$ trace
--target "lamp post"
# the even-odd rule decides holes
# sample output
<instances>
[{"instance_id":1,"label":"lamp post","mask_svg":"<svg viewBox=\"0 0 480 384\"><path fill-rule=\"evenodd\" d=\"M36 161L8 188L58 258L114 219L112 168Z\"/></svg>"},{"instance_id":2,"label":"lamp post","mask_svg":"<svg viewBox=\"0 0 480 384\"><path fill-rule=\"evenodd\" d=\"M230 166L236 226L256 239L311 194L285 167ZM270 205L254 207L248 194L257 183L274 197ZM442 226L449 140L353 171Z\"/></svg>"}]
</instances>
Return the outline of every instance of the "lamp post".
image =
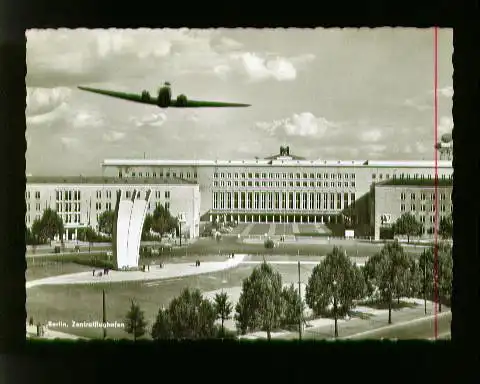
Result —
<instances>
[{"instance_id":1,"label":"lamp post","mask_svg":"<svg viewBox=\"0 0 480 384\"><path fill-rule=\"evenodd\" d=\"M338 337L338 333L337 314L337 283L335 279L333 282L334 293L333 295L333 299L334 319L334 337L336 338Z\"/></svg>"}]
</instances>

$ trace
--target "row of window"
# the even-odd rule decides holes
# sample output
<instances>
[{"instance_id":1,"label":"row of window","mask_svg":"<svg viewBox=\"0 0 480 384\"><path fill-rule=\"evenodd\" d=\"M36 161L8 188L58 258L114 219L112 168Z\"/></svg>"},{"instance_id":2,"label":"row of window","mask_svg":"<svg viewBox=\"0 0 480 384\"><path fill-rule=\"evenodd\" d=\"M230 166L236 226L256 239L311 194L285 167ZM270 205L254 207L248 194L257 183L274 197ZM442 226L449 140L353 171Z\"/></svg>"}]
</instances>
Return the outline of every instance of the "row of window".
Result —
<instances>
[{"instance_id":1,"label":"row of window","mask_svg":"<svg viewBox=\"0 0 480 384\"><path fill-rule=\"evenodd\" d=\"M69 201L81 201L81 192L78 190L70 191L72 190L56 190L56 202ZM112 198L112 190L106 190L105 195L108 200ZM102 199L102 190L96 190L96 199ZM167 199L171 198L170 197L170 191L165 191L163 196ZM131 198L133 191L126 191L126 198ZM40 191L35 191L35 199L40 199ZM161 191L155 191L155 195L157 199L161 196ZM28 201L30 198L30 191L26 191L26 195L25 196ZM140 198L142 192L139 191L136 198Z\"/></svg>"},{"instance_id":2,"label":"row of window","mask_svg":"<svg viewBox=\"0 0 480 384\"><path fill-rule=\"evenodd\" d=\"M427 198L427 194L425 193L421 193L420 195L420 199L422 200L426 200ZM442 201L446 200L446 193L441 193L440 196L440 200ZM411 200L415 200L417 195L414 193L410 193L410 198ZM431 193L429 196L430 200L434 201L435 199L435 193ZM407 193L403 192L401 194L401 200L406 200L406 194ZM451 200L451 196L450 194L450 198Z\"/></svg>"},{"instance_id":3,"label":"row of window","mask_svg":"<svg viewBox=\"0 0 480 384\"><path fill-rule=\"evenodd\" d=\"M185 175L187 179L191 179L193 174L193 179L197 179L197 172L192 172L194 173L189 172L183 173L185 172L181 172L171 171L173 172L160 170L157 174L157 172L151 172L153 173L148 172L142 173L144 172L133 172L131 173L131 177L146 178L151 178L149 177L157 178L157 176L160 178L164 178L164 177L168 178L172 177L173 178L177 178L183 179ZM120 171L118 173L118 177L121 178L123 177L123 173L124 172Z\"/></svg>"},{"instance_id":4,"label":"row of window","mask_svg":"<svg viewBox=\"0 0 480 384\"><path fill-rule=\"evenodd\" d=\"M282 192L239 192L225 193L213 192L213 209L258 209L262 210L266 209L273 210L297 209L312 210L336 210L343 209L355 202L355 193L346 193Z\"/></svg>"},{"instance_id":5,"label":"row of window","mask_svg":"<svg viewBox=\"0 0 480 384\"><path fill-rule=\"evenodd\" d=\"M406 203L401 203L400 208L401 212L405 212L406 210ZM416 209L416 204L410 204L410 211L415 213ZM441 212L447 212L447 206L443 203L440 208L441 208ZM426 212L427 208L425 204L422 204L420 207L421 212ZM435 212L435 208L436 209L434 204L433 203L430 207L429 212ZM453 212L453 205L450 205L450 212Z\"/></svg>"},{"instance_id":6,"label":"row of window","mask_svg":"<svg viewBox=\"0 0 480 384\"><path fill-rule=\"evenodd\" d=\"M31 195L30 191L26 191L25 194L25 198L26 200L30 200L31 196ZM40 199L41 195L40 196L40 191L35 191L34 193L35 199Z\"/></svg>"},{"instance_id":7,"label":"row of window","mask_svg":"<svg viewBox=\"0 0 480 384\"><path fill-rule=\"evenodd\" d=\"M263 187L298 187L309 188L322 187L327 188L329 187L334 188L351 187L355 188L356 184L356 181L334 182L322 182L320 181L316 182L312 181L308 182L304 181L305 182L281 181L271 182L261 181L263 182L255 181L256 182L250 181L232 181L217 181L213 181L213 186L216 187L220 186L221 187L231 187L233 183L233 187L254 187L252 186L258 187L262 186Z\"/></svg>"},{"instance_id":8,"label":"row of window","mask_svg":"<svg viewBox=\"0 0 480 384\"><path fill-rule=\"evenodd\" d=\"M80 203L56 203L56 212L61 216L64 223L80 223ZM112 210L112 203L106 203L105 210ZM102 210L102 204L97 202L96 207L97 212ZM163 204L166 210L170 210L170 202L166 202ZM31 217L27 213L26 218L26 222L29 223L31 222ZM40 212L40 205L38 202L36 205L36 210ZM41 218L41 214L37 213L35 218L40 219ZM27 207L27 211L30 211L30 205L28 202ZM157 207L161 202L156 202L154 207ZM99 217L101 213L97 213L97 223ZM149 203L148 208L150 211L151 207L151 203Z\"/></svg>"},{"instance_id":9,"label":"row of window","mask_svg":"<svg viewBox=\"0 0 480 384\"><path fill-rule=\"evenodd\" d=\"M427 173L426 178L424 174L418 174L418 173L413 175L413 179L416 180L418 179L423 180L428 179L426 180L431 180L432 178L432 174L428 174ZM405 179L410 180L412 175L410 174L406 174L406 175L403 173L399 175L400 180L401 179ZM372 174L372 179L374 180L378 179L376 174ZM442 180L446 180L447 178L445 174L442 174L441 177ZM451 174L447 176L449 180L453 180L453 175ZM379 174L379 181L383 180L383 174ZM385 178L386 180L390 179L390 175L386 173ZM397 179L397 177L394 173L393 178L393 179Z\"/></svg>"},{"instance_id":10,"label":"row of window","mask_svg":"<svg viewBox=\"0 0 480 384\"><path fill-rule=\"evenodd\" d=\"M332 179L349 179L349 175L354 180L356 176L355 173L348 174L336 173L338 174L330 173L332 174L327 173L321 174L323 173L302 173L304 174L298 173L247 173L245 172L241 173L235 172L237 173L214 173L214 179L226 179L224 178L231 179L232 177L235 179L241 178L242 179L299 179Z\"/></svg>"}]
</instances>

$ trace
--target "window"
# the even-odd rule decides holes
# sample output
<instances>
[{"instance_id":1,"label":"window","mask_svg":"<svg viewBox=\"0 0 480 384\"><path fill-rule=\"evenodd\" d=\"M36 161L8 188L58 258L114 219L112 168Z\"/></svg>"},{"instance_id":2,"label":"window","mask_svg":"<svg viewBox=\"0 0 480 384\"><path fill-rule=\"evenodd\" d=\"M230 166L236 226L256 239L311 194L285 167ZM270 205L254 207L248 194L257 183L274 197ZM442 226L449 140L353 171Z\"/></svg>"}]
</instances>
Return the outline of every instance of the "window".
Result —
<instances>
[{"instance_id":1,"label":"window","mask_svg":"<svg viewBox=\"0 0 480 384\"><path fill-rule=\"evenodd\" d=\"M40 199L40 191L35 191L35 199Z\"/></svg>"},{"instance_id":2,"label":"window","mask_svg":"<svg viewBox=\"0 0 480 384\"><path fill-rule=\"evenodd\" d=\"M169 178L170 177L170 173L168 170L166 173L166 177Z\"/></svg>"},{"instance_id":3,"label":"window","mask_svg":"<svg viewBox=\"0 0 480 384\"><path fill-rule=\"evenodd\" d=\"M267 177L266 173L262 173L262 178L264 179L268 178Z\"/></svg>"},{"instance_id":4,"label":"window","mask_svg":"<svg viewBox=\"0 0 480 384\"><path fill-rule=\"evenodd\" d=\"M426 194L425 193L421 193L421 200L425 200L426 198Z\"/></svg>"},{"instance_id":5,"label":"window","mask_svg":"<svg viewBox=\"0 0 480 384\"><path fill-rule=\"evenodd\" d=\"M338 181L340 182L337 182L337 187L341 187L342 186L342 182Z\"/></svg>"},{"instance_id":6,"label":"window","mask_svg":"<svg viewBox=\"0 0 480 384\"><path fill-rule=\"evenodd\" d=\"M188 172L186 174L187 179L190 179L191 178L191 174L192 173Z\"/></svg>"},{"instance_id":7,"label":"window","mask_svg":"<svg viewBox=\"0 0 480 384\"><path fill-rule=\"evenodd\" d=\"M372 179L376 179L376 174L372 174Z\"/></svg>"},{"instance_id":8,"label":"window","mask_svg":"<svg viewBox=\"0 0 480 384\"><path fill-rule=\"evenodd\" d=\"M126 191L126 197L128 200L131 196L131 192L130 191Z\"/></svg>"},{"instance_id":9,"label":"window","mask_svg":"<svg viewBox=\"0 0 480 384\"><path fill-rule=\"evenodd\" d=\"M405 205L403 202L401 205L401 212L405 212Z\"/></svg>"},{"instance_id":10,"label":"window","mask_svg":"<svg viewBox=\"0 0 480 384\"><path fill-rule=\"evenodd\" d=\"M238 173L235 173L234 176L235 179L238 179L239 175Z\"/></svg>"},{"instance_id":11,"label":"window","mask_svg":"<svg viewBox=\"0 0 480 384\"><path fill-rule=\"evenodd\" d=\"M406 196L404 192L402 192L401 195L401 200L405 200L405 196Z\"/></svg>"},{"instance_id":12,"label":"window","mask_svg":"<svg viewBox=\"0 0 480 384\"><path fill-rule=\"evenodd\" d=\"M415 204L411 204L411 211L414 212L416 208Z\"/></svg>"},{"instance_id":13,"label":"window","mask_svg":"<svg viewBox=\"0 0 480 384\"><path fill-rule=\"evenodd\" d=\"M132 172L132 177L135 177L136 175L136 173L134 172Z\"/></svg>"},{"instance_id":14,"label":"window","mask_svg":"<svg viewBox=\"0 0 480 384\"><path fill-rule=\"evenodd\" d=\"M180 177L182 180L184 177L183 172L180 172L179 178Z\"/></svg>"},{"instance_id":15,"label":"window","mask_svg":"<svg viewBox=\"0 0 480 384\"><path fill-rule=\"evenodd\" d=\"M301 175L300 173L296 173L296 178L299 179L300 179Z\"/></svg>"},{"instance_id":16,"label":"window","mask_svg":"<svg viewBox=\"0 0 480 384\"><path fill-rule=\"evenodd\" d=\"M317 178L320 179L321 179L321 173L317 173Z\"/></svg>"},{"instance_id":17,"label":"window","mask_svg":"<svg viewBox=\"0 0 480 384\"><path fill-rule=\"evenodd\" d=\"M170 209L170 203L169 202L165 202L164 206L165 208L165 210L169 211Z\"/></svg>"},{"instance_id":18,"label":"window","mask_svg":"<svg viewBox=\"0 0 480 384\"><path fill-rule=\"evenodd\" d=\"M308 178L308 174L307 173L303 173L303 178Z\"/></svg>"},{"instance_id":19,"label":"window","mask_svg":"<svg viewBox=\"0 0 480 384\"><path fill-rule=\"evenodd\" d=\"M165 191L165 197L166 199L170 198L170 191Z\"/></svg>"},{"instance_id":20,"label":"window","mask_svg":"<svg viewBox=\"0 0 480 384\"><path fill-rule=\"evenodd\" d=\"M41 210L41 206L40 203L36 203L36 211L40 211Z\"/></svg>"},{"instance_id":21,"label":"window","mask_svg":"<svg viewBox=\"0 0 480 384\"><path fill-rule=\"evenodd\" d=\"M355 179L355 175L356 177L355 173L352 173L351 176L352 179Z\"/></svg>"},{"instance_id":22,"label":"window","mask_svg":"<svg viewBox=\"0 0 480 384\"><path fill-rule=\"evenodd\" d=\"M111 191L109 190L107 191L106 192L107 198L110 199L111 197Z\"/></svg>"},{"instance_id":23,"label":"window","mask_svg":"<svg viewBox=\"0 0 480 384\"><path fill-rule=\"evenodd\" d=\"M315 182L311 181L310 183L310 187L314 187L315 186Z\"/></svg>"},{"instance_id":24,"label":"window","mask_svg":"<svg viewBox=\"0 0 480 384\"><path fill-rule=\"evenodd\" d=\"M232 174L230 173L228 173L227 178L231 179L232 178Z\"/></svg>"},{"instance_id":25,"label":"window","mask_svg":"<svg viewBox=\"0 0 480 384\"><path fill-rule=\"evenodd\" d=\"M250 180L253 176L253 174L252 173L248 173L248 177Z\"/></svg>"},{"instance_id":26,"label":"window","mask_svg":"<svg viewBox=\"0 0 480 384\"><path fill-rule=\"evenodd\" d=\"M221 178L224 179L225 178L225 174L223 173L221 173Z\"/></svg>"},{"instance_id":27,"label":"window","mask_svg":"<svg viewBox=\"0 0 480 384\"><path fill-rule=\"evenodd\" d=\"M328 173L324 173L324 179L328 179Z\"/></svg>"},{"instance_id":28,"label":"window","mask_svg":"<svg viewBox=\"0 0 480 384\"><path fill-rule=\"evenodd\" d=\"M445 193L442 193L441 195L441 199L442 201L446 199L446 197Z\"/></svg>"},{"instance_id":29,"label":"window","mask_svg":"<svg viewBox=\"0 0 480 384\"><path fill-rule=\"evenodd\" d=\"M345 181L344 183L344 187L348 187L349 183L348 185L348 181Z\"/></svg>"},{"instance_id":30,"label":"window","mask_svg":"<svg viewBox=\"0 0 480 384\"><path fill-rule=\"evenodd\" d=\"M310 177L311 179L315 178L315 177L314 173L310 173Z\"/></svg>"},{"instance_id":31,"label":"window","mask_svg":"<svg viewBox=\"0 0 480 384\"><path fill-rule=\"evenodd\" d=\"M175 178L177 177L176 172L172 172L172 177Z\"/></svg>"},{"instance_id":32,"label":"window","mask_svg":"<svg viewBox=\"0 0 480 384\"><path fill-rule=\"evenodd\" d=\"M142 172L139 172L138 176L141 177L142 177Z\"/></svg>"},{"instance_id":33,"label":"window","mask_svg":"<svg viewBox=\"0 0 480 384\"><path fill-rule=\"evenodd\" d=\"M335 187L335 182L331 182L331 186L330 184L331 188L333 188Z\"/></svg>"},{"instance_id":34,"label":"window","mask_svg":"<svg viewBox=\"0 0 480 384\"><path fill-rule=\"evenodd\" d=\"M255 178L259 178L260 176L260 174L259 173L255 173Z\"/></svg>"},{"instance_id":35,"label":"window","mask_svg":"<svg viewBox=\"0 0 480 384\"><path fill-rule=\"evenodd\" d=\"M424 212L426 211L426 207L425 204L422 204L421 207L421 211Z\"/></svg>"},{"instance_id":36,"label":"window","mask_svg":"<svg viewBox=\"0 0 480 384\"><path fill-rule=\"evenodd\" d=\"M197 172L194 173L194 177L196 180L197 176Z\"/></svg>"},{"instance_id":37,"label":"window","mask_svg":"<svg viewBox=\"0 0 480 384\"><path fill-rule=\"evenodd\" d=\"M415 200L415 193L411 193L411 199L414 200Z\"/></svg>"},{"instance_id":38,"label":"window","mask_svg":"<svg viewBox=\"0 0 480 384\"><path fill-rule=\"evenodd\" d=\"M121 178L123 177L123 175L122 171L118 171L118 177Z\"/></svg>"},{"instance_id":39,"label":"window","mask_svg":"<svg viewBox=\"0 0 480 384\"><path fill-rule=\"evenodd\" d=\"M308 182L303 182L303 187L308 187Z\"/></svg>"},{"instance_id":40,"label":"window","mask_svg":"<svg viewBox=\"0 0 480 384\"><path fill-rule=\"evenodd\" d=\"M351 187L355 187L356 186L356 182L354 181L351 182Z\"/></svg>"},{"instance_id":41,"label":"window","mask_svg":"<svg viewBox=\"0 0 480 384\"><path fill-rule=\"evenodd\" d=\"M327 188L328 187L328 183L326 180L324 183L324 187Z\"/></svg>"},{"instance_id":42,"label":"window","mask_svg":"<svg viewBox=\"0 0 480 384\"><path fill-rule=\"evenodd\" d=\"M96 194L96 198L99 199L103 198L102 197L102 195L101 190L97 190Z\"/></svg>"},{"instance_id":43,"label":"window","mask_svg":"<svg viewBox=\"0 0 480 384\"><path fill-rule=\"evenodd\" d=\"M96 204L96 210L98 210L96 211L101 210L101 204L102 203L98 202Z\"/></svg>"}]
</instances>

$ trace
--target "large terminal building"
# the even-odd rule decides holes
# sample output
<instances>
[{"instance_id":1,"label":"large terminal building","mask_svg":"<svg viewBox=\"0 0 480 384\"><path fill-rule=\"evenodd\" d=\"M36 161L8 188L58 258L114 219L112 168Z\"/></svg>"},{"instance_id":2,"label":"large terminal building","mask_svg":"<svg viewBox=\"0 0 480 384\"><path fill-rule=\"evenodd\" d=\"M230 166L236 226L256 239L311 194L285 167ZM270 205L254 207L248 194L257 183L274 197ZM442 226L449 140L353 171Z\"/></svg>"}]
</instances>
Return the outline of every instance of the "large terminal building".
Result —
<instances>
[{"instance_id":1,"label":"large terminal building","mask_svg":"<svg viewBox=\"0 0 480 384\"><path fill-rule=\"evenodd\" d=\"M244 223L336 223L346 218L354 225L370 228L369 235L380 238L380 227L389 225L404 212L413 212L426 225L426 234L432 219L425 219L424 203L412 203L411 195L431 197L436 175L444 189L442 193L451 203L451 190L453 171L451 158L439 160L436 167L434 161L308 160L291 154L288 146L281 147L278 154L264 159L244 160L162 160L140 159L105 159L102 165L102 176L97 178L55 180L30 178L27 181L27 226L47 205L58 210L67 224L77 224L89 222L94 227L99 214L104 210L112 208L114 189L120 189L130 191L151 188L157 203L166 204L173 215L184 212L191 237L199 236L199 221L220 221ZM449 212L452 208L442 208L442 212ZM403 197L409 193L408 203Z\"/></svg>"}]
</instances>

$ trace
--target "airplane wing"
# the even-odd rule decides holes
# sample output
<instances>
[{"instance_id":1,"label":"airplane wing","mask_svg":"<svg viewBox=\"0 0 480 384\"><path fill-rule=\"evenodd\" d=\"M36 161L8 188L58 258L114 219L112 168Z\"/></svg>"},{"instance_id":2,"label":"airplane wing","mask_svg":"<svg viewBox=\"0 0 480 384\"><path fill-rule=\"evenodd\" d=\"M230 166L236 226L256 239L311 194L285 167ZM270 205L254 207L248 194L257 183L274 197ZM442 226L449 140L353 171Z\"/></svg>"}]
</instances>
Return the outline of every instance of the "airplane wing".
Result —
<instances>
[{"instance_id":1,"label":"airplane wing","mask_svg":"<svg viewBox=\"0 0 480 384\"><path fill-rule=\"evenodd\" d=\"M224 102L206 101L188 100L184 100L172 99L171 102L170 107L177 108L203 108L208 107L212 108L231 107L247 107L251 105L249 104L234 103Z\"/></svg>"},{"instance_id":2,"label":"airplane wing","mask_svg":"<svg viewBox=\"0 0 480 384\"><path fill-rule=\"evenodd\" d=\"M108 96L125 100L146 104L154 105L158 104L156 98L142 98L142 96L138 94L127 93L115 91L98 89L86 87L79 86L78 89L90 92Z\"/></svg>"}]
</instances>

